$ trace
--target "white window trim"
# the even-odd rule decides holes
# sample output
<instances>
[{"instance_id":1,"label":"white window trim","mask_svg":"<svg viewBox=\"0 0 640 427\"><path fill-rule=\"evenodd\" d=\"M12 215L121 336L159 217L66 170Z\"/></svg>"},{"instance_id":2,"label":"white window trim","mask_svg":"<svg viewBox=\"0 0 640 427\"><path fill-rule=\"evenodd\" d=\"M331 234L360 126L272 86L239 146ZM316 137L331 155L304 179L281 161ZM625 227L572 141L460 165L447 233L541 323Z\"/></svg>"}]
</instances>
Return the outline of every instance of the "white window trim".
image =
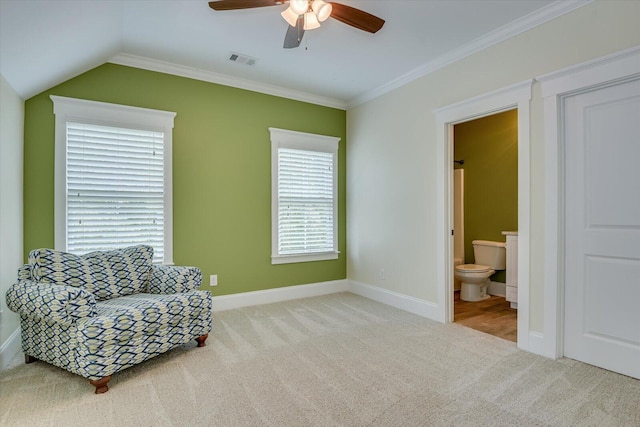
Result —
<instances>
[{"instance_id":1,"label":"white window trim","mask_svg":"<svg viewBox=\"0 0 640 427\"><path fill-rule=\"evenodd\" d=\"M123 127L153 130L164 132L164 215L165 219L164 240L164 265L173 265L172 176L172 132L174 125L175 112L171 112L100 102L50 95L54 104L55 124L55 160L54 183L54 239L55 249L65 251L67 247L67 206L66 183L66 123L72 121L117 127Z\"/></svg>"},{"instance_id":2,"label":"white window trim","mask_svg":"<svg viewBox=\"0 0 640 427\"><path fill-rule=\"evenodd\" d=\"M272 193L271 197L272 205L272 264L281 264L328 260L334 260L339 258L338 243L338 156L339 142L341 138L274 128L269 127L271 143L271 157ZM278 148L285 148L333 153L334 159L333 181L334 187L333 195L334 199L333 204L334 210L333 214L334 221L333 234L334 250L329 252L294 255L278 255L278 248L278 152Z\"/></svg>"}]
</instances>

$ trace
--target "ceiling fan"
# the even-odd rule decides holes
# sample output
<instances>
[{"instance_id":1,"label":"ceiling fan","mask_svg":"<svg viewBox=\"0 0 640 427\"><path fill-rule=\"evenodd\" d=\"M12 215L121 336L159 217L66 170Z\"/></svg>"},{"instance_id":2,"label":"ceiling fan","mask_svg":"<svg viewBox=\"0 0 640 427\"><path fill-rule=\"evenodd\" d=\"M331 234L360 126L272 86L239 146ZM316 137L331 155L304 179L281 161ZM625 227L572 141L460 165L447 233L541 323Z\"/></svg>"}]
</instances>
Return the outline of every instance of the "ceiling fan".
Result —
<instances>
[{"instance_id":1,"label":"ceiling fan","mask_svg":"<svg viewBox=\"0 0 640 427\"><path fill-rule=\"evenodd\" d=\"M211 9L218 11L246 9L278 5L289 3L289 7L280 14L289 23L284 42L284 48L295 48L299 46L305 31L320 27L320 23L331 17L348 25L367 32L374 33L381 29L385 22L380 18L356 8L334 2L326 2L322 0L218 0L208 2Z\"/></svg>"}]
</instances>

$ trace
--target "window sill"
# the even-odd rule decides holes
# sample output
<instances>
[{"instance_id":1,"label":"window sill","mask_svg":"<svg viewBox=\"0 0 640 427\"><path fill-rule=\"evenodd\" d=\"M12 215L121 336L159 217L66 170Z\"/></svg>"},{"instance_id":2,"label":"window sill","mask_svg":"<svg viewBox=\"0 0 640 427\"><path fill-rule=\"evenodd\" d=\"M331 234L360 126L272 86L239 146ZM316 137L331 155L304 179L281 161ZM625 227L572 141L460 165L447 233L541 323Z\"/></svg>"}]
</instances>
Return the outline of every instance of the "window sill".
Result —
<instances>
[{"instance_id":1,"label":"window sill","mask_svg":"<svg viewBox=\"0 0 640 427\"><path fill-rule=\"evenodd\" d=\"M338 251L334 252L329 252L313 254L286 255L272 256L272 265L281 264L296 263L317 261L334 260L338 259L339 255Z\"/></svg>"}]
</instances>

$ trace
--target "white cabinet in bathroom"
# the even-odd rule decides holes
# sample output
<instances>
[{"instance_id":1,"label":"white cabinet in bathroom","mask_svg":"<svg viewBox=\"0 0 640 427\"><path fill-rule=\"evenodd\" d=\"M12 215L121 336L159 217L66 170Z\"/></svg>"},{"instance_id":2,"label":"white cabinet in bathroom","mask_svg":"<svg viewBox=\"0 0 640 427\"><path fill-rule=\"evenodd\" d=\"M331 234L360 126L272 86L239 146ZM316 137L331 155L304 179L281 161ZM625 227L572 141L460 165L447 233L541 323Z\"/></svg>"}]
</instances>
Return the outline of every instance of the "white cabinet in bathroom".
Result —
<instances>
[{"instance_id":1,"label":"white cabinet in bathroom","mask_svg":"<svg viewBox=\"0 0 640 427\"><path fill-rule=\"evenodd\" d=\"M518 236L517 232L505 231L501 233L506 236L506 300L510 302L511 308L517 308L518 280Z\"/></svg>"}]
</instances>

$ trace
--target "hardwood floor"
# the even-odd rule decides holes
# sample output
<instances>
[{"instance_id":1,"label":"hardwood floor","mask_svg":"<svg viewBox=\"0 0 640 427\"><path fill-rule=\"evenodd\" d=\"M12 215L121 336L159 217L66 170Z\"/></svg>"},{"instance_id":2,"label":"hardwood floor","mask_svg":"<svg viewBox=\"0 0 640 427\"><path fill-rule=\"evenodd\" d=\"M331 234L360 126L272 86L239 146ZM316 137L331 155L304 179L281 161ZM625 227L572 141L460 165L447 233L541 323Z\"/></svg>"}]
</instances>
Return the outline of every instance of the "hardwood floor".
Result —
<instances>
[{"instance_id":1,"label":"hardwood floor","mask_svg":"<svg viewBox=\"0 0 640 427\"><path fill-rule=\"evenodd\" d=\"M460 300L460 292L456 291L454 297L454 322L513 342L517 342L517 310L510 308L510 303L506 301L504 297L492 296L487 300L476 302L468 302Z\"/></svg>"}]
</instances>

